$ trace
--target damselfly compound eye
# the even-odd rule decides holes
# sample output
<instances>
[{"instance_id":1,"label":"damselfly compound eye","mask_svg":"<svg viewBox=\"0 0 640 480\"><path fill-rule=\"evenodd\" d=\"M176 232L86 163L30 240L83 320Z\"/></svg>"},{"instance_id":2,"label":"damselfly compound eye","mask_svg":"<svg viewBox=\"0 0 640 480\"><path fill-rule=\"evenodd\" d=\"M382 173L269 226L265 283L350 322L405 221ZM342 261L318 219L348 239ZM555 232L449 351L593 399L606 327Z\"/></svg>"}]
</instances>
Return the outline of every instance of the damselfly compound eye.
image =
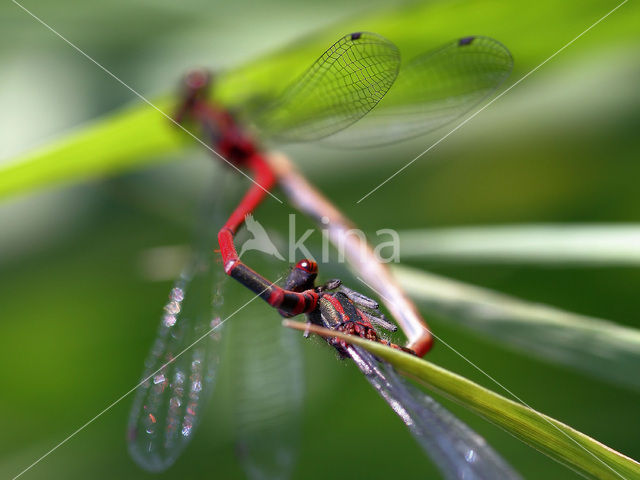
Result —
<instances>
[{"instance_id":1,"label":"damselfly compound eye","mask_svg":"<svg viewBox=\"0 0 640 480\"><path fill-rule=\"evenodd\" d=\"M317 274L318 272L318 267L316 262L307 259L303 259L297 263L296 268L300 269L310 274Z\"/></svg>"},{"instance_id":2,"label":"damselfly compound eye","mask_svg":"<svg viewBox=\"0 0 640 480\"><path fill-rule=\"evenodd\" d=\"M211 80L211 74L205 70L200 69L198 70L194 70L188 73L186 77L185 82L188 88L192 90L198 90L203 88L209 84Z\"/></svg>"}]
</instances>

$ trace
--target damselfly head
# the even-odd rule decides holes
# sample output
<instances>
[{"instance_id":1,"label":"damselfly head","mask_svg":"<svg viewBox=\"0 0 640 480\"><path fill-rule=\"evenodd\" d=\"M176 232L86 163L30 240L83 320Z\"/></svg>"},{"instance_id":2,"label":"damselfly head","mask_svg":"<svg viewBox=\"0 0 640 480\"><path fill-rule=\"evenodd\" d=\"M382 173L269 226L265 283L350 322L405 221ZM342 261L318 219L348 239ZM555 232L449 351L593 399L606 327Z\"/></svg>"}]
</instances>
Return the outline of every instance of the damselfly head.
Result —
<instances>
[{"instance_id":1,"label":"damselfly head","mask_svg":"<svg viewBox=\"0 0 640 480\"><path fill-rule=\"evenodd\" d=\"M181 124L189 115L191 110L196 102L207 98L209 93L210 88L213 81L213 74L209 71L205 69L194 69L186 74L182 80L180 87L181 92L180 95L181 100L173 117L174 121Z\"/></svg>"},{"instance_id":2,"label":"damselfly head","mask_svg":"<svg viewBox=\"0 0 640 480\"><path fill-rule=\"evenodd\" d=\"M284 287L288 290L300 292L314 288L314 284L318 271L317 263L311 260L305 259L299 261L291 271L285 283Z\"/></svg>"},{"instance_id":3,"label":"damselfly head","mask_svg":"<svg viewBox=\"0 0 640 480\"><path fill-rule=\"evenodd\" d=\"M213 74L209 71L205 69L194 69L186 74L184 81L184 84L187 89L193 91L199 91L204 89L209 88L213 81Z\"/></svg>"}]
</instances>

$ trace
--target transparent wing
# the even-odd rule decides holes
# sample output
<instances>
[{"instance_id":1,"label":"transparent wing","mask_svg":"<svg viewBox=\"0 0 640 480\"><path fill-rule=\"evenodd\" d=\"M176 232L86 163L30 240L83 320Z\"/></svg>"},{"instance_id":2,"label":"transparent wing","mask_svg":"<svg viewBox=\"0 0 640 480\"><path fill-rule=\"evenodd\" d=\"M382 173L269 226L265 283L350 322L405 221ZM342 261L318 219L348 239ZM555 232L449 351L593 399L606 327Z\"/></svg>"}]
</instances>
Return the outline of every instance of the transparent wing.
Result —
<instances>
[{"instance_id":1,"label":"transparent wing","mask_svg":"<svg viewBox=\"0 0 640 480\"><path fill-rule=\"evenodd\" d=\"M347 127L368 113L384 96L396 79L400 63L400 55L396 46L388 40L374 33L363 32L346 35L327 50L299 79L289 86L277 100L261 112L255 113L252 119L258 128L267 136L277 140L288 142L308 141L323 138Z\"/></svg>"},{"instance_id":2,"label":"transparent wing","mask_svg":"<svg viewBox=\"0 0 640 480\"><path fill-rule=\"evenodd\" d=\"M149 471L163 471L173 464L189 442L201 420L204 406L211 395L217 374L220 350L222 290L225 277L222 267L216 264L212 247L215 236L212 232L217 223L208 216L205 229L207 234L198 238L200 243L191 260L172 289L162 317L154 343L146 359L141 385L136 391L128 423L128 448L131 456L141 467Z\"/></svg>"},{"instance_id":3,"label":"transparent wing","mask_svg":"<svg viewBox=\"0 0 640 480\"><path fill-rule=\"evenodd\" d=\"M262 305L256 305L252 311L234 319L228 333L231 338L230 362L225 364L231 367L234 419L234 429L236 436L236 451L247 478L252 480L271 479L286 479L291 477L296 463L300 439L301 412L303 404L304 384L301 345L295 332L280 327L280 318L274 312L271 318L265 318Z\"/></svg>"},{"instance_id":4,"label":"transparent wing","mask_svg":"<svg viewBox=\"0 0 640 480\"><path fill-rule=\"evenodd\" d=\"M349 347L349 354L372 385L404 422L423 449L439 468L447 480L516 480L521 478L486 442L485 440L427 395L411 385L400 377L389 364L378 360L367 351L358 347Z\"/></svg>"},{"instance_id":5,"label":"transparent wing","mask_svg":"<svg viewBox=\"0 0 640 480\"><path fill-rule=\"evenodd\" d=\"M512 71L513 61L511 54L501 43L488 37L477 36L464 38L450 42L436 49L420 55L402 66L395 82L387 94L371 112L352 126L326 139L325 143L338 146L356 147L380 145L421 135L436 129L462 116L493 93Z\"/></svg>"}]
</instances>

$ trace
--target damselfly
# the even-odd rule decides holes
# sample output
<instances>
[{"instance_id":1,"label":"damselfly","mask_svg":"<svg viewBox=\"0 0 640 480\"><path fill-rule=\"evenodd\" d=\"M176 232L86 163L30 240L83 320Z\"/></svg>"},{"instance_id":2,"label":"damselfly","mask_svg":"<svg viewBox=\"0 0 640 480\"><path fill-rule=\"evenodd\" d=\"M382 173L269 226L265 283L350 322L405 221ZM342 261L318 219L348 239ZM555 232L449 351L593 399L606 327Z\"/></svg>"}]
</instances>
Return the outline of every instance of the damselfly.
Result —
<instances>
[{"instance_id":1,"label":"damselfly","mask_svg":"<svg viewBox=\"0 0 640 480\"><path fill-rule=\"evenodd\" d=\"M339 238L349 223L328 201L279 161L265 155L249 131L249 122L267 137L285 141L319 140L344 145L385 143L415 136L433 130L463 115L497 88L511 70L513 60L504 46L488 37L465 37L422 55L402 66L398 49L389 41L373 33L352 33L335 43L292 85L272 97L260 94L237 116L207 99L211 76L201 71L187 76L185 100L176 117L180 121L193 120L204 132L210 145L234 167L251 173L254 184L217 235L225 271L286 316L307 313L310 321L374 339L381 338L375 326L392 329L374 301L333 281L316 288L317 265L311 260L301 260L281 288L242 263L233 244L234 235L250 213L260 204L278 178L294 203L318 220L325 215L333 222L333 235ZM340 354L352 358L374 386L401 417L448 478L519 478L477 435L432 400L403 381L388 366L355 347L334 343ZM214 360L199 356L172 377L158 371L139 389L130 422L130 445L134 457L145 467L160 470L170 465L191 436L200 413L203 386L215 370ZM369 257L350 256L360 274L377 286L392 290L388 306L409 338L407 347L422 356L431 346L431 334L413 305L394 282L384 266L372 265ZM158 366L158 358L167 358L167 342L161 339L172 338L171 351L188 344L182 335L167 333L177 325L185 288L174 289L147 368ZM158 425L157 411L164 408L162 425ZM209 334L203 341L213 341Z\"/></svg>"}]
</instances>

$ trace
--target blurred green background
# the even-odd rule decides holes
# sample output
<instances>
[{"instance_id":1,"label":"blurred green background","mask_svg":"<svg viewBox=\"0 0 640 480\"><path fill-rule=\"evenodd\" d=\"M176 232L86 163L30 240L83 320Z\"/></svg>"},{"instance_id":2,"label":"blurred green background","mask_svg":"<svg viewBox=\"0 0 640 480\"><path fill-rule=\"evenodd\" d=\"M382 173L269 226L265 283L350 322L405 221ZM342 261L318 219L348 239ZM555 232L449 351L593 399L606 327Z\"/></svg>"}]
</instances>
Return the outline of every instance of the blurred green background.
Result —
<instances>
[{"instance_id":1,"label":"blurred green background","mask_svg":"<svg viewBox=\"0 0 640 480\"><path fill-rule=\"evenodd\" d=\"M0 205L0 288L3 311L0 334L0 371L2 424L0 473L11 478L137 383L176 267L148 266L149 252L156 247L188 244L212 168L210 158L195 146L159 166L9 198ZM357 200L447 131L400 145L368 151L333 151L312 145L287 148L303 171L366 232L390 227L399 230L444 226L532 223L639 222L638 164L640 8L629 2L407 170L359 205ZM141 1L85 2L28 0L25 6L148 98L173 91L182 73L196 65L229 70L316 31L333 40L352 30L373 30L394 40L408 56L462 35L481 34L495 37L509 47L515 59L513 83L617 5L613 2L432 2L399 6L377 1L269 2ZM126 90L11 2L0 5L0 133L0 158L7 162L16 154L59 138L78 126L137 100ZM336 360L326 346L298 338L303 347L306 393L295 478L380 478L392 475L436 478L436 472L401 423L355 369ZM638 435L640 394L513 351L437 318L428 319L440 336L534 407L632 457L640 458ZM160 476L142 472L126 454L125 427L132 398L127 398L22 477L26 478L240 478L229 415L233 402L221 388L215 393L201 429L176 465ZM636 268L597 268L425 263L414 266L534 301L640 328L640 271ZM443 403L489 440L526 478L569 479L577 476L488 423L443 399ZM494 385L441 344L429 355L432 361L494 389ZM270 200L258 213L262 224L284 233L289 210ZM239 306L251 297L242 287L228 283L227 304ZM262 316L278 328L276 313L254 306L247 314ZM283 263L274 267L277 273L287 272ZM310 63L320 52L300 62Z\"/></svg>"}]
</instances>

